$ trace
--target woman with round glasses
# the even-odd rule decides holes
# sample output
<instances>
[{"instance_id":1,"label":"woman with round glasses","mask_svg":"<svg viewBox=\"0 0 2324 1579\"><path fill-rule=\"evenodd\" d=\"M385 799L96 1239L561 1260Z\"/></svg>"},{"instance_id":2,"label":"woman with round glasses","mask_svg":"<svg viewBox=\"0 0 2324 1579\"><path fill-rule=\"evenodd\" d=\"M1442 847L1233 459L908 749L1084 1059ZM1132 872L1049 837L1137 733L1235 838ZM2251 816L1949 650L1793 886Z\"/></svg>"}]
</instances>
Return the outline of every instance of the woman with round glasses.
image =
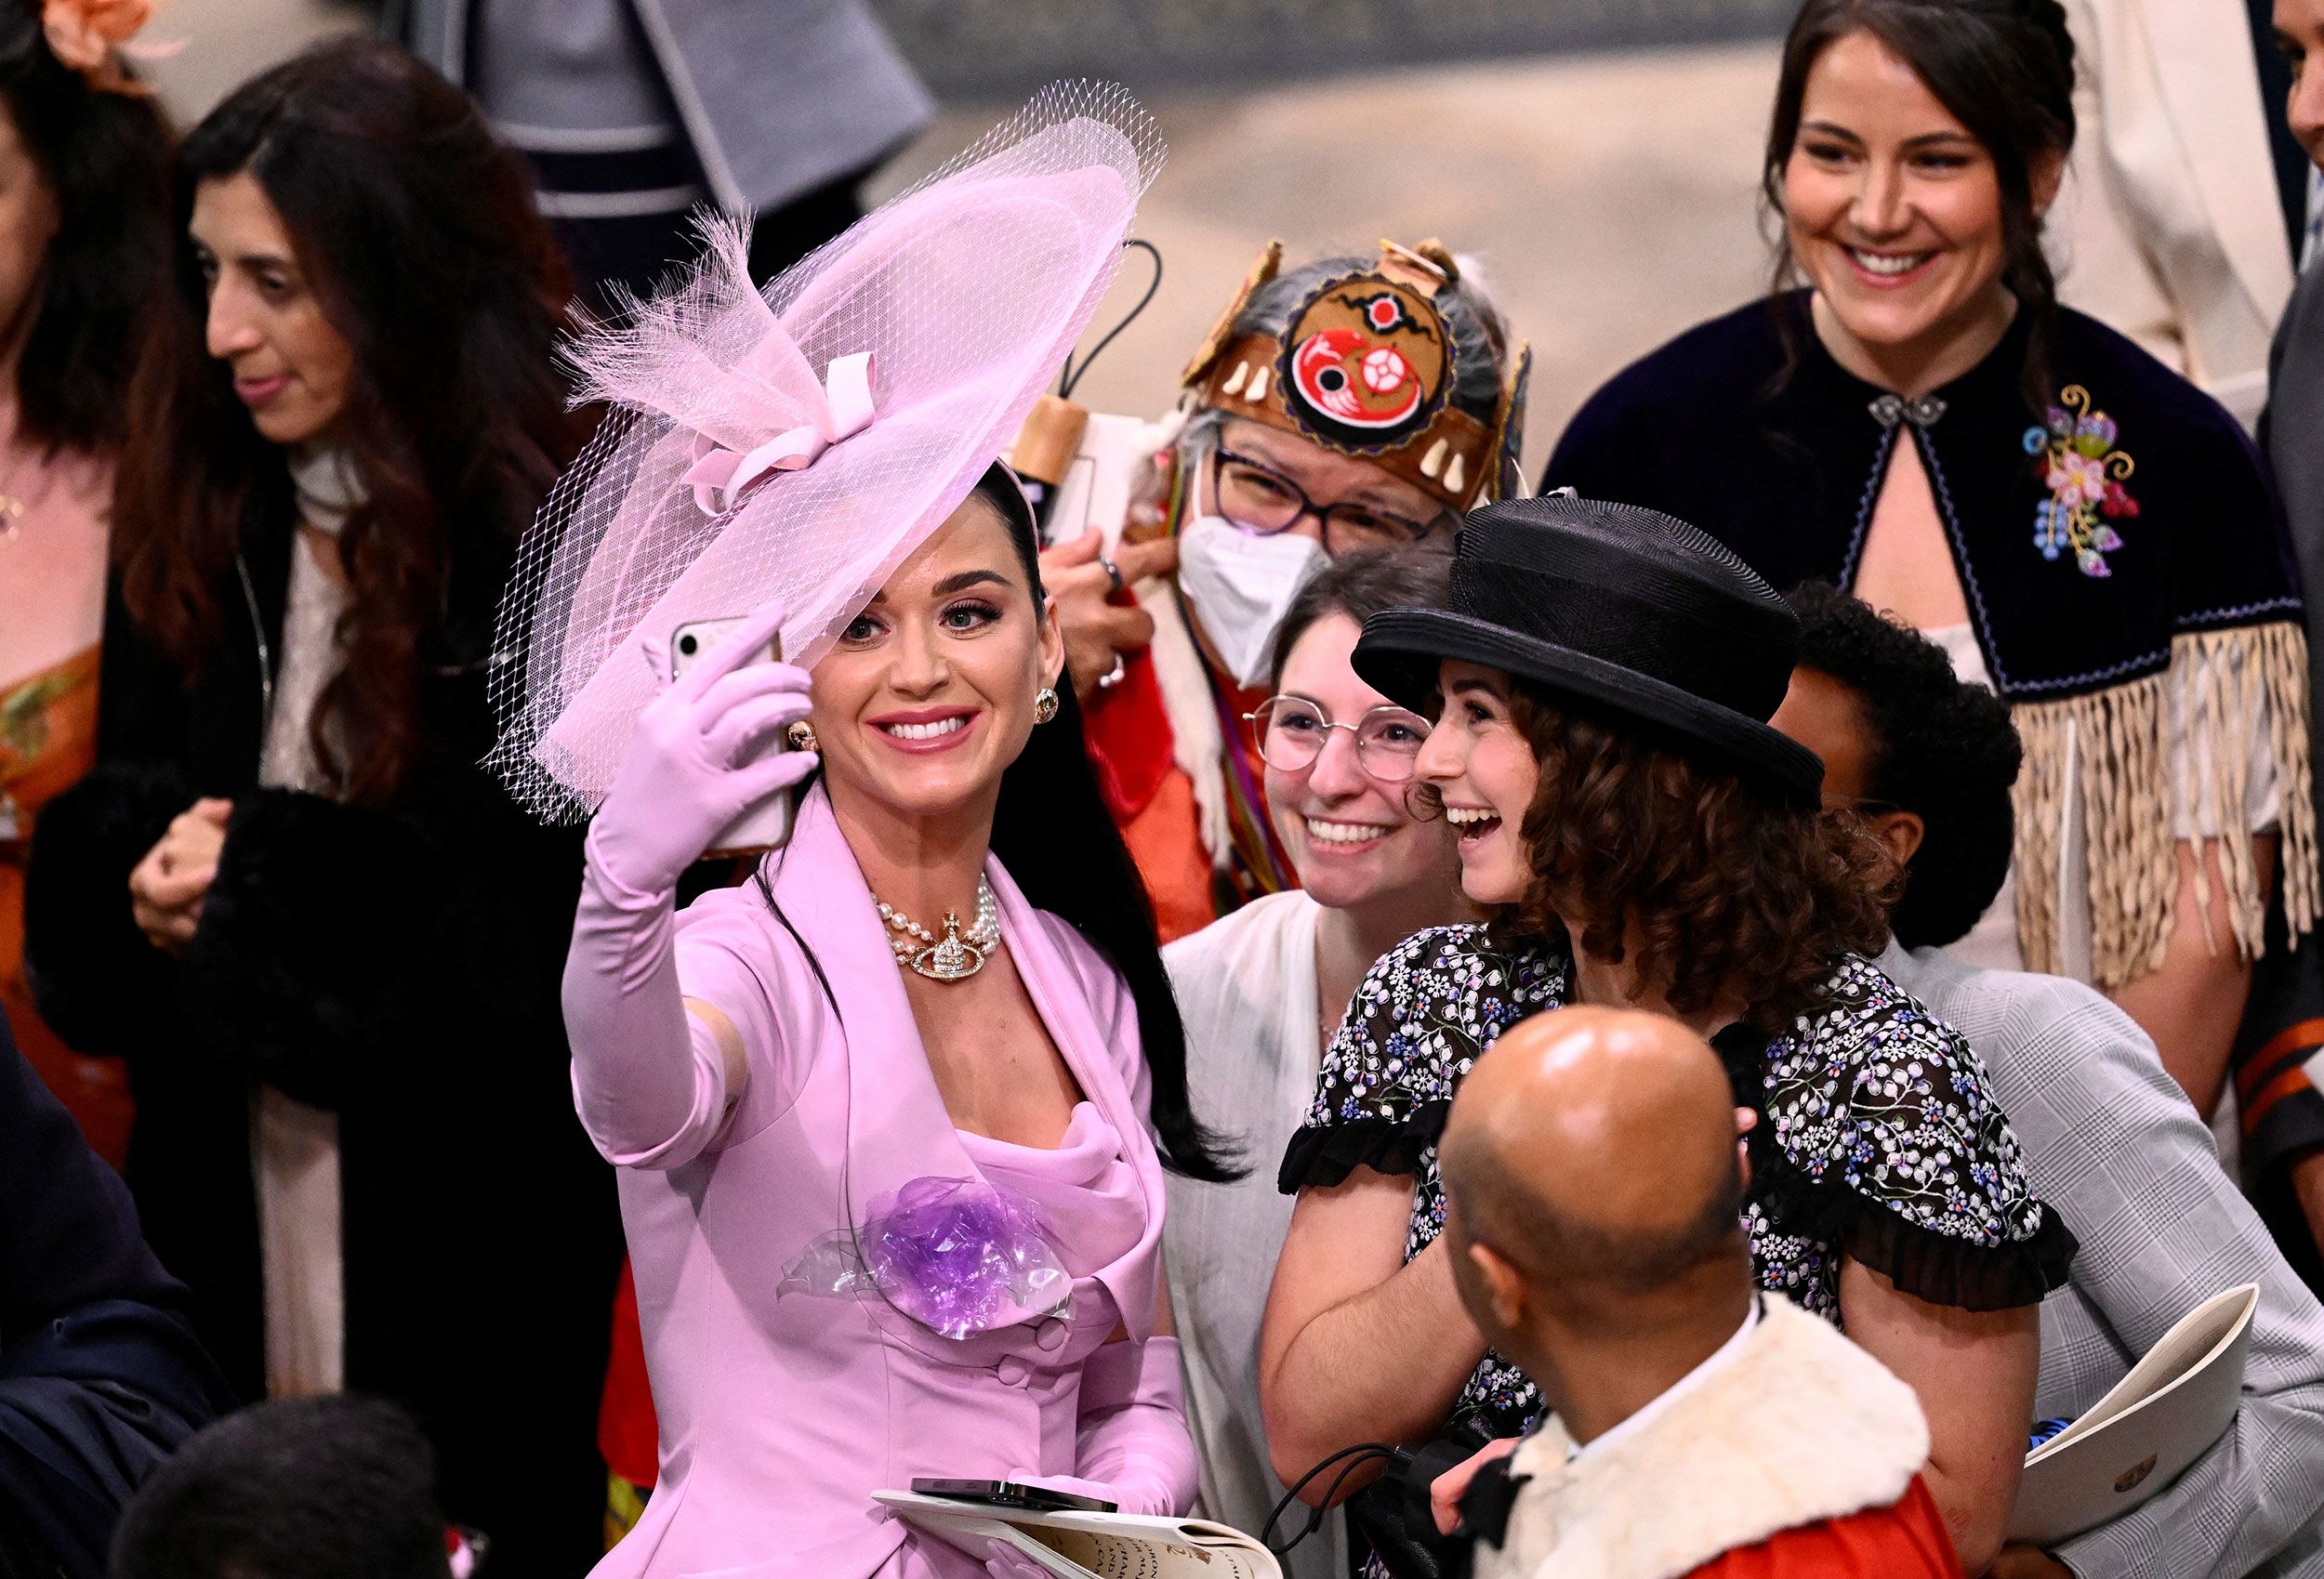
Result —
<instances>
[{"instance_id":1,"label":"woman with round glasses","mask_svg":"<svg viewBox=\"0 0 2324 1579\"><path fill-rule=\"evenodd\" d=\"M1265 767L1243 721L1266 697L1274 636L1295 595L1318 568L1353 552L1422 545L1448 547L1459 511L1499 497L1515 478L1525 353L1511 349L1493 304L1439 243L1410 249L1385 243L1377 258L1336 256L1282 272L1280 243L1271 243L1184 373L1183 419L1141 457L1123 541L1102 552L1098 532L1045 554L1042 573L1057 599L1074 684L1084 701L1102 783L1154 898L1165 939L1185 935L1248 900L1295 886L1298 862L1279 836L1261 788Z\"/></svg>"},{"instance_id":2,"label":"woman with round glasses","mask_svg":"<svg viewBox=\"0 0 2324 1579\"><path fill-rule=\"evenodd\" d=\"M1405 796L1430 724L1358 678L1350 661L1364 619L1390 606L1437 606L1445 597L1445 557L1410 549L1350 553L1330 561L1292 599L1273 641L1268 667L1274 692L1248 716L1274 836L1288 857L1299 888L1262 897L1164 952L1188 1034L1188 1081L1211 1116L1234 1119L1252 1157L1280 1156L1309 1106L1326 1041L1372 963L1415 931L1467 918L1452 832L1441 820L1417 821ZM1257 1531L1284 1490L1273 1472L1258 1402L1258 1326L1292 1204L1262 1170L1232 1184L1170 1179L1164 1254L1186 1375L1188 1417L1203 1464L1202 1504L1208 1515ZM1294 1579L1346 1572L1335 1520L1329 1536L1302 1544L1286 1565Z\"/></svg>"}]
</instances>

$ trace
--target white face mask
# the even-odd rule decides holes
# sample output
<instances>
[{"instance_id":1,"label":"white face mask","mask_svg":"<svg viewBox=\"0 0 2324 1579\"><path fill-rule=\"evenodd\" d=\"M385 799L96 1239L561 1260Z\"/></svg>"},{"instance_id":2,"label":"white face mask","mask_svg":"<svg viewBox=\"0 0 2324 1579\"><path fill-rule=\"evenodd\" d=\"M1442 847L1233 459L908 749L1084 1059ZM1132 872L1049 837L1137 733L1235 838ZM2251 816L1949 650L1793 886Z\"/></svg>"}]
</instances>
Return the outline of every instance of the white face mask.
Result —
<instances>
[{"instance_id":1,"label":"white face mask","mask_svg":"<svg viewBox=\"0 0 2324 1579\"><path fill-rule=\"evenodd\" d=\"M1270 643L1288 605L1306 580L1326 562L1324 549L1313 537L1287 532L1268 536L1247 533L1219 516L1198 515L1182 526L1179 540L1179 581L1210 646L1239 685L1251 689L1266 683Z\"/></svg>"}]
</instances>

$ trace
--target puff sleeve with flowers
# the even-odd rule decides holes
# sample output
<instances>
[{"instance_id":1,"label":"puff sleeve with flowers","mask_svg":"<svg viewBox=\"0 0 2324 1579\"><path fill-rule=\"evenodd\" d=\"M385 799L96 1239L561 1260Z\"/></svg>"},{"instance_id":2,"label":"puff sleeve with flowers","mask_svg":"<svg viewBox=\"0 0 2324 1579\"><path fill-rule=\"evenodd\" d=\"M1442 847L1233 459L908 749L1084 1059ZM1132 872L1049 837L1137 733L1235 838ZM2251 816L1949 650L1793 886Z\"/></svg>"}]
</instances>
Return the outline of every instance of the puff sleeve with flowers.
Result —
<instances>
[{"instance_id":1,"label":"puff sleeve with flowers","mask_svg":"<svg viewBox=\"0 0 2324 1579\"><path fill-rule=\"evenodd\" d=\"M1839 1263L1856 1259L1927 1302L1981 1311L2034 1304L2064 1281L2076 1242L2053 1208L2033 1195L2018 1144L1977 1058L1959 1033L1861 957L1845 956L1834 970L1822 1002L1774 1039L1734 1026L1716 1038L1738 1097L1762 1115L1750 1138L1752 1177L1744 1214L1761 1282L1837 1322Z\"/></svg>"},{"instance_id":2,"label":"puff sleeve with flowers","mask_svg":"<svg viewBox=\"0 0 2324 1579\"><path fill-rule=\"evenodd\" d=\"M1566 975L1561 954L1496 946L1480 925L1432 928L1414 935L1378 960L1361 982L1324 1057L1310 1112L1288 1144L1277 1180L1282 1192L1337 1185L1358 1165L1389 1174L1432 1174L1434 1151L1452 1097L1475 1060L1510 1024L1565 1002Z\"/></svg>"}]
</instances>

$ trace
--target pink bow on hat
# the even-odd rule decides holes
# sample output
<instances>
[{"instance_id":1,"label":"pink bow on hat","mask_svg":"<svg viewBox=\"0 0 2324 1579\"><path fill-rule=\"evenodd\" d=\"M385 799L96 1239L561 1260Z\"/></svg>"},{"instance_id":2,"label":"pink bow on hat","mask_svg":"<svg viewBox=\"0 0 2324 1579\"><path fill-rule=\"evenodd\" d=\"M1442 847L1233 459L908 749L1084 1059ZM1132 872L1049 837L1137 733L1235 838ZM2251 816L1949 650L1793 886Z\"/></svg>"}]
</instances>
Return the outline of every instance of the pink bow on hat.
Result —
<instances>
[{"instance_id":1,"label":"pink bow on hat","mask_svg":"<svg viewBox=\"0 0 2324 1579\"><path fill-rule=\"evenodd\" d=\"M772 472L801 470L812 464L828 447L864 431L873 422L872 352L863 352L834 359L827 366L816 421L788 429L746 453L739 454L705 435L696 440L694 463L680 480L692 487L696 506L706 514L716 517L733 508L744 491Z\"/></svg>"}]
</instances>

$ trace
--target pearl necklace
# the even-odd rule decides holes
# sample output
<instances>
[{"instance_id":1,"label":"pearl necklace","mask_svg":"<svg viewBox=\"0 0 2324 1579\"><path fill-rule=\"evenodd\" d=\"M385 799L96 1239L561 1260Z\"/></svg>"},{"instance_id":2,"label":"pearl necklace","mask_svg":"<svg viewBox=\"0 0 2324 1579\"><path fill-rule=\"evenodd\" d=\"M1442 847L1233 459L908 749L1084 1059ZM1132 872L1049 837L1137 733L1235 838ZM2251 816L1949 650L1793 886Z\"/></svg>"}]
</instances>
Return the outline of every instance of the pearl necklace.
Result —
<instances>
[{"instance_id":1,"label":"pearl necklace","mask_svg":"<svg viewBox=\"0 0 2324 1579\"><path fill-rule=\"evenodd\" d=\"M897 963L930 980L947 982L960 980L980 972L1000 938L997 902L987 881L979 876L975 923L963 933L957 913L946 913L942 939L883 901L876 903L879 916L895 934L889 940Z\"/></svg>"}]
</instances>

